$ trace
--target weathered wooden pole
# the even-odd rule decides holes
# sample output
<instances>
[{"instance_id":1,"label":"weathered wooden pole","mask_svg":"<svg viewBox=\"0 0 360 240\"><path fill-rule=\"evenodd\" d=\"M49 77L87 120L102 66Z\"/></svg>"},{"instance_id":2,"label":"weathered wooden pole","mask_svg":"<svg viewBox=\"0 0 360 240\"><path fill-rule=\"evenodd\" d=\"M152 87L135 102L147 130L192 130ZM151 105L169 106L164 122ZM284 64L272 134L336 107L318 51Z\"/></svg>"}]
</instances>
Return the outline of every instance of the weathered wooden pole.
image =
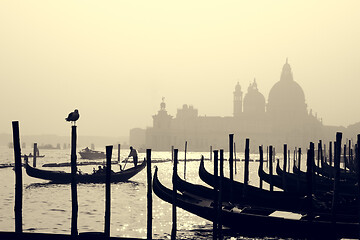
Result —
<instances>
[{"instance_id":1,"label":"weathered wooden pole","mask_svg":"<svg viewBox=\"0 0 360 240\"><path fill-rule=\"evenodd\" d=\"M218 235L218 150L214 150L214 202L213 213L214 217L213 226L213 239L217 239Z\"/></svg>"},{"instance_id":2,"label":"weathered wooden pole","mask_svg":"<svg viewBox=\"0 0 360 240\"><path fill-rule=\"evenodd\" d=\"M249 146L249 138L246 138L245 147L245 158L244 175L244 184L243 193L243 197L246 197L247 195L247 191L249 180L249 161L250 157L249 155L250 151Z\"/></svg>"},{"instance_id":3,"label":"weathered wooden pole","mask_svg":"<svg viewBox=\"0 0 360 240\"><path fill-rule=\"evenodd\" d=\"M236 176L237 172L237 166L236 159L237 161L236 154L236 145L234 141L234 172Z\"/></svg>"},{"instance_id":4,"label":"weathered wooden pole","mask_svg":"<svg viewBox=\"0 0 360 240\"><path fill-rule=\"evenodd\" d=\"M152 182L151 163L151 149L147 149L146 151L147 169L147 239L150 240L152 239Z\"/></svg>"},{"instance_id":5,"label":"weathered wooden pole","mask_svg":"<svg viewBox=\"0 0 360 240\"><path fill-rule=\"evenodd\" d=\"M23 230L22 227L22 199L23 201L22 192L22 168L21 153L20 142L19 127L19 123L18 121L14 121L12 122L13 134L13 145L14 149L15 165L15 204L14 208L15 216L15 231L17 234L21 234Z\"/></svg>"},{"instance_id":6,"label":"weathered wooden pole","mask_svg":"<svg viewBox=\"0 0 360 240\"><path fill-rule=\"evenodd\" d=\"M106 146L106 173L105 192L105 223L104 232L106 237L110 237L110 230L111 210L111 164L112 152L113 146Z\"/></svg>"},{"instance_id":7,"label":"weathered wooden pole","mask_svg":"<svg viewBox=\"0 0 360 240\"><path fill-rule=\"evenodd\" d=\"M270 179L270 191L273 191L273 180L272 182L273 176L273 146L269 146L269 159L268 159Z\"/></svg>"},{"instance_id":8,"label":"weathered wooden pole","mask_svg":"<svg viewBox=\"0 0 360 240\"><path fill-rule=\"evenodd\" d=\"M313 183L313 176L314 156L314 143L312 142L310 142L310 148L307 153L307 170L306 174L307 182L307 195L308 209L308 213L309 221L312 221L313 219L313 210L312 203Z\"/></svg>"},{"instance_id":9,"label":"weathered wooden pole","mask_svg":"<svg viewBox=\"0 0 360 240\"><path fill-rule=\"evenodd\" d=\"M285 173L286 173L287 165L287 144L284 144L283 147L283 169L284 173ZM283 174L282 177L282 182L283 190L286 191L287 191L286 181L286 177L285 174Z\"/></svg>"},{"instance_id":10,"label":"weathered wooden pole","mask_svg":"<svg viewBox=\"0 0 360 240\"><path fill-rule=\"evenodd\" d=\"M319 140L320 146L319 144L320 150L320 160L321 166L323 166L324 158L323 149L323 145L322 140ZM320 167L319 165L318 167Z\"/></svg>"},{"instance_id":11,"label":"weathered wooden pole","mask_svg":"<svg viewBox=\"0 0 360 240\"><path fill-rule=\"evenodd\" d=\"M174 160L174 146L171 146L171 152L172 156L171 159L173 163Z\"/></svg>"},{"instance_id":12,"label":"weathered wooden pole","mask_svg":"<svg viewBox=\"0 0 360 240\"><path fill-rule=\"evenodd\" d=\"M122 145L118 144L118 162L120 165L120 154L121 146Z\"/></svg>"},{"instance_id":13,"label":"weathered wooden pole","mask_svg":"<svg viewBox=\"0 0 360 240\"><path fill-rule=\"evenodd\" d=\"M265 167L269 168L269 147L268 145L266 150L268 151L266 152L267 162L266 160L267 166Z\"/></svg>"},{"instance_id":14,"label":"weathered wooden pole","mask_svg":"<svg viewBox=\"0 0 360 240\"><path fill-rule=\"evenodd\" d=\"M210 146L210 155L209 158L211 162L212 160L212 146Z\"/></svg>"},{"instance_id":15,"label":"weathered wooden pole","mask_svg":"<svg viewBox=\"0 0 360 240\"><path fill-rule=\"evenodd\" d=\"M293 166L296 166L297 158L296 160L297 154L296 156L297 152L297 148L295 147L293 154Z\"/></svg>"},{"instance_id":16,"label":"weathered wooden pole","mask_svg":"<svg viewBox=\"0 0 360 240\"><path fill-rule=\"evenodd\" d=\"M302 153L301 148L299 148L298 153L298 168L300 171L301 167L301 153L302 155L301 151Z\"/></svg>"},{"instance_id":17,"label":"weathered wooden pole","mask_svg":"<svg viewBox=\"0 0 360 240\"><path fill-rule=\"evenodd\" d=\"M262 171L263 169L263 146L261 146L263 145L259 146L259 153L260 161L259 159L260 163L259 167ZM262 179L260 176L260 181L259 186L261 190L263 188L263 184Z\"/></svg>"},{"instance_id":18,"label":"weathered wooden pole","mask_svg":"<svg viewBox=\"0 0 360 240\"><path fill-rule=\"evenodd\" d=\"M351 141L349 138L348 143L348 148L349 146L348 151L348 157L349 155L348 160L351 170L350 168L350 171L354 169L353 166L352 152Z\"/></svg>"},{"instance_id":19,"label":"weathered wooden pole","mask_svg":"<svg viewBox=\"0 0 360 240\"><path fill-rule=\"evenodd\" d=\"M218 239L222 240L222 193L223 187L224 169L224 150L222 149L220 149L220 170L219 185L219 189L218 214Z\"/></svg>"},{"instance_id":20,"label":"weathered wooden pole","mask_svg":"<svg viewBox=\"0 0 360 240\"><path fill-rule=\"evenodd\" d=\"M186 160L187 146L187 141L185 141L185 145L184 158L184 178L186 181Z\"/></svg>"},{"instance_id":21,"label":"weathered wooden pole","mask_svg":"<svg viewBox=\"0 0 360 240\"><path fill-rule=\"evenodd\" d=\"M177 225L177 220L176 205L177 205L176 201L177 187L177 183L176 179L177 173L178 155L178 149L174 149L174 153L173 170L173 175L172 179L173 187L173 195L172 214L172 226L171 239L174 240L176 239Z\"/></svg>"},{"instance_id":22,"label":"weathered wooden pole","mask_svg":"<svg viewBox=\"0 0 360 240\"><path fill-rule=\"evenodd\" d=\"M358 191L357 195L357 199L360 199L360 134L358 134L357 137L357 144L355 146L355 162L357 177ZM360 201L358 201L358 222L360 222ZM359 227L359 240L360 238L360 225Z\"/></svg>"},{"instance_id":23,"label":"weathered wooden pole","mask_svg":"<svg viewBox=\"0 0 360 240\"><path fill-rule=\"evenodd\" d=\"M77 161L76 150L77 134L76 130L76 126L72 126L71 143L71 192L72 208L71 229L71 236L75 238L78 234L77 224L78 214L78 210L77 191L77 179L76 175L77 171L77 166L76 159Z\"/></svg>"},{"instance_id":24,"label":"weathered wooden pole","mask_svg":"<svg viewBox=\"0 0 360 240\"><path fill-rule=\"evenodd\" d=\"M332 145L333 145L331 141L329 143L329 165L332 166L332 158L333 160L332 155Z\"/></svg>"},{"instance_id":25,"label":"weathered wooden pole","mask_svg":"<svg viewBox=\"0 0 360 240\"><path fill-rule=\"evenodd\" d=\"M36 167L36 156L38 152L37 149L37 143L34 143L33 156L33 167Z\"/></svg>"},{"instance_id":26,"label":"weathered wooden pole","mask_svg":"<svg viewBox=\"0 0 360 240\"><path fill-rule=\"evenodd\" d=\"M345 143L344 146L344 151L343 155L344 167L344 171L346 174L347 168L348 166L349 168L347 161L347 156L346 158L347 151L347 147Z\"/></svg>"},{"instance_id":27,"label":"weathered wooden pole","mask_svg":"<svg viewBox=\"0 0 360 240\"><path fill-rule=\"evenodd\" d=\"M334 179L333 197L332 202L332 220L333 222L336 221L336 215L338 200L338 188L340 176L340 165L341 147L342 133L337 131L336 136L335 150L334 165L335 170Z\"/></svg>"},{"instance_id":28,"label":"weathered wooden pole","mask_svg":"<svg viewBox=\"0 0 360 240\"><path fill-rule=\"evenodd\" d=\"M288 169L287 172L290 172L291 158L290 149L288 149L288 167L287 165Z\"/></svg>"},{"instance_id":29,"label":"weathered wooden pole","mask_svg":"<svg viewBox=\"0 0 360 240\"><path fill-rule=\"evenodd\" d=\"M300 175L301 159L301 148L299 148L298 151L298 157L297 166L298 170L297 175L297 191L300 192Z\"/></svg>"},{"instance_id":30,"label":"weathered wooden pole","mask_svg":"<svg viewBox=\"0 0 360 240\"><path fill-rule=\"evenodd\" d=\"M234 134L229 134L229 161L230 177L230 199L233 200L233 150L234 152L233 148L234 142L233 140Z\"/></svg>"},{"instance_id":31,"label":"weathered wooden pole","mask_svg":"<svg viewBox=\"0 0 360 240\"><path fill-rule=\"evenodd\" d=\"M317 165L320 169L320 155L321 143L319 140L317 150L317 160L316 158L317 162ZM318 175L318 172L316 171L313 172L315 173L313 174Z\"/></svg>"}]
</instances>

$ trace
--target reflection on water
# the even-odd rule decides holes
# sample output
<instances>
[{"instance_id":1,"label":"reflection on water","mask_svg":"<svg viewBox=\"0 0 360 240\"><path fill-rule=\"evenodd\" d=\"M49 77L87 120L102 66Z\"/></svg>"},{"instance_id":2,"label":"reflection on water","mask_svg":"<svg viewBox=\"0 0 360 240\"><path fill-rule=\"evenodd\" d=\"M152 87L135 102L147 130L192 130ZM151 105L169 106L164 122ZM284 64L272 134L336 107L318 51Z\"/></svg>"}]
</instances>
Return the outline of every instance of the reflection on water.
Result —
<instances>
[{"instance_id":1,"label":"reflection on water","mask_svg":"<svg viewBox=\"0 0 360 240\"><path fill-rule=\"evenodd\" d=\"M23 182L24 186L23 197L23 228L25 232L38 232L70 234L71 220L71 184L54 184L40 179L30 178L23 170ZM128 182L111 184L111 236L146 238L147 210L147 185L146 168ZM102 232L104 228L105 198L105 184L78 184L78 203L79 207L78 218L78 232ZM0 231L14 231L14 172L9 168L0 169L2 180L0 184ZM177 213L177 235L178 239L208 239L212 237L212 223L183 210L178 208ZM161 200L153 193L153 237L163 239L170 238L172 223L172 206ZM68 150L42 150L45 157L37 160L38 167L45 163L57 163L70 161ZM171 188L172 172L172 162L167 162L156 163L159 169L159 178L164 185ZM192 161L187 163L186 180L194 183L203 184L198 176L199 162ZM0 163L9 163L13 157L13 150L0 146ZM258 163L250 162L250 180L253 185L258 185L257 173ZM152 157L159 159L171 159L171 152L153 152ZM243 163L237 163L238 170L235 179L241 181L243 180ZM208 158L208 153L191 153L187 153L187 159L200 159L202 154ZM94 166L80 166L81 171L91 173ZM184 172L184 163L180 161L178 169L181 177ZM45 168L70 172L70 166L61 168ZM206 161L206 168L212 171L212 162ZM225 230L228 239L235 235ZM254 239L236 236L231 239ZM117 159L117 151L113 151L113 159ZM184 153L180 151L179 158L183 159ZM139 159L144 158L145 154L140 153ZM225 164L225 176L227 172L228 164ZM122 154L122 159L126 157L127 152Z\"/></svg>"}]
</instances>

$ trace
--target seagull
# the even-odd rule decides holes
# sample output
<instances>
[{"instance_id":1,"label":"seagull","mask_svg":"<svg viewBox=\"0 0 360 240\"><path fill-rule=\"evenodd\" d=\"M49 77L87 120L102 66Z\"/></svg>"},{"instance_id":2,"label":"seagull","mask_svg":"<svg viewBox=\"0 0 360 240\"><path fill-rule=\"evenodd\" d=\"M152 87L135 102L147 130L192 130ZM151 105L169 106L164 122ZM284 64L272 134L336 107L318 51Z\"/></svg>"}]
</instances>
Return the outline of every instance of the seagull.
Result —
<instances>
[{"instance_id":1,"label":"seagull","mask_svg":"<svg viewBox=\"0 0 360 240\"><path fill-rule=\"evenodd\" d=\"M76 121L78 120L80 115L79 114L78 110L76 109L75 108L74 112L69 113L68 117L64 119L66 120L66 121L74 123L74 127L76 125Z\"/></svg>"}]
</instances>

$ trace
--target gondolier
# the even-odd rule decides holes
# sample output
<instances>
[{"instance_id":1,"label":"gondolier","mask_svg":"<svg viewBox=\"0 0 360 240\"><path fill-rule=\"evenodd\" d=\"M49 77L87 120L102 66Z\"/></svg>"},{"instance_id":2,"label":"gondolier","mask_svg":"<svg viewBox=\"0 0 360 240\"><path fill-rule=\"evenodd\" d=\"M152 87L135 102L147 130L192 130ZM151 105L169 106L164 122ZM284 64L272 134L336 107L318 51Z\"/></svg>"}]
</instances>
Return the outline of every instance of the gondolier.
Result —
<instances>
[{"instance_id":1,"label":"gondolier","mask_svg":"<svg viewBox=\"0 0 360 240\"><path fill-rule=\"evenodd\" d=\"M133 157L133 162L135 167L137 166L138 158L137 152L136 149L131 146L130 147L130 152L128 156L128 158L131 157Z\"/></svg>"}]
</instances>

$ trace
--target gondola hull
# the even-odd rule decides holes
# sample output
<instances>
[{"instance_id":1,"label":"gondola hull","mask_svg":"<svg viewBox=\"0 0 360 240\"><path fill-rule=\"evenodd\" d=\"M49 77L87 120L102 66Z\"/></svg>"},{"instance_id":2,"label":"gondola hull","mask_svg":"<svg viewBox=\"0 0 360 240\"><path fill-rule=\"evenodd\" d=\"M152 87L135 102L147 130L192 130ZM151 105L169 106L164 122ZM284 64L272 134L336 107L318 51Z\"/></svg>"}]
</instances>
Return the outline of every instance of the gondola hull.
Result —
<instances>
[{"instance_id":1,"label":"gondola hull","mask_svg":"<svg viewBox=\"0 0 360 240\"><path fill-rule=\"evenodd\" d=\"M358 232L359 224L353 223L336 223L321 221L315 221L288 219L263 215L243 213L237 209L223 209L221 211L221 220L223 225L242 235L258 237L282 237L305 238L310 237L314 239L334 239L342 237L358 237ZM193 196L191 197L177 193L175 202L176 206L210 221L214 221L215 217L215 212L211 201L204 201L200 198ZM173 203L173 195L172 191L161 184L158 178L156 168L153 181L153 191L159 198L169 203Z\"/></svg>"},{"instance_id":2,"label":"gondola hull","mask_svg":"<svg viewBox=\"0 0 360 240\"><path fill-rule=\"evenodd\" d=\"M67 173L62 171L53 171L40 169L32 167L26 163L26 173L32 177L41 179L48 180L54 183L71 183L71 173ZM135 167L130 168L123 171L117 172L112 172L111 177L111 182L123 182L128 180L137 174L143 169L144 169L146 165L146 161L143 161L143 163ZM79 183L105 183L106 179L106 173L94 173L92 174L76 174L76 181Z\"/></svg>"}]
</instances>

